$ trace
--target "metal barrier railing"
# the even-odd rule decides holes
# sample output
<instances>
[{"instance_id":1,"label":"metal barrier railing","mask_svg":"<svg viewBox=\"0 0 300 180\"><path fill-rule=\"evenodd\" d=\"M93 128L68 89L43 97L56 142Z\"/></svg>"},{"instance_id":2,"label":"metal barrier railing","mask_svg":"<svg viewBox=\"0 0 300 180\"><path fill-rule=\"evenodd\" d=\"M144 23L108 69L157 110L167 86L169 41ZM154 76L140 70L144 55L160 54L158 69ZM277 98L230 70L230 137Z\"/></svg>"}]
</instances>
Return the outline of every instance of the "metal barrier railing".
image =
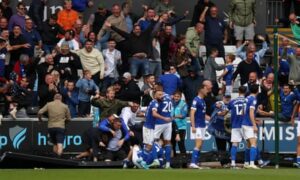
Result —
<instances>
[{"instance_id":1,"label":"metal barrier railing","mask_svg":"<svg viewBox=\"0 0 300 180\"><path fill-rule=\"evenodd\" d=\"M283 4L282 0L281 1L277 0L276 2L276 0L272 1L267 0L267 9L266 14L267 26L272 27L276 25L275 20L275 18L279 17L277 18L283 17Z\"/></svg>"}]
</instances>

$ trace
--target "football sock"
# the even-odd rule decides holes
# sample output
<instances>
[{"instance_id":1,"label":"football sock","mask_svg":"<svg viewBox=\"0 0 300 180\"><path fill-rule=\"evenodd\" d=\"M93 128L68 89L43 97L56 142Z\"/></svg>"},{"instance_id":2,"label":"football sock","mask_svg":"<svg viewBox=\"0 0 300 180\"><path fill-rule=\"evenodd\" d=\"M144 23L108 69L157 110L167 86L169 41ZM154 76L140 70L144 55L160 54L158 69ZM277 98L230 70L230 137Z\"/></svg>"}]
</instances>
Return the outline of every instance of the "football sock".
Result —
<instances>
[{"instance_id":1,"label":"football sock","mask_svg":"<svg viewBox=\"0 0 300 180\"><path fill-rule=\"evenodd\" d=\"M244 159L245 163L249 163L250 159L250 149L248 148L245 149Z\"/></svg>"},{"instance_id":2,"label":"football sock","mask_svg":"<svg viewBox=\"0 0 300 180\"><path fill-rule=\"evenodd\" d=\"M171 156L172 150L171 145L166 145L165 148L165 154L166 162L171 162Z\"/></svg>"},{"instance_id":3,"label":"football sock","mask_svg":"<svg viewBox=\"0 0 300 180\"><path fill-rule=\"evenodd\" d=\"M250 165L254 165L254 160L255 162L257 152L256 147L251 147L250 150Z\"/></svg>"},{"instance_id":4,"label":"football sock","mask_svg":"<svg viewBox=\"0 0 300 180\"><path fill-rule=\"evenodd\" d=\"M237 146L232 146L231 149L231 165L233 166L237 165L235 163L236 160Z\"/></svg>"},{"instance_id":5,"label":"football sock","mask_svg":"<svg viewBox=\"0 0 300 180\"><path fill-rule=\"evenodd\" d=\"M199 158L199 154L200 154L198 149L194 149L192 154L192 158L191 163L193 164L197 164Z\"/></svg>"}]
</instances>

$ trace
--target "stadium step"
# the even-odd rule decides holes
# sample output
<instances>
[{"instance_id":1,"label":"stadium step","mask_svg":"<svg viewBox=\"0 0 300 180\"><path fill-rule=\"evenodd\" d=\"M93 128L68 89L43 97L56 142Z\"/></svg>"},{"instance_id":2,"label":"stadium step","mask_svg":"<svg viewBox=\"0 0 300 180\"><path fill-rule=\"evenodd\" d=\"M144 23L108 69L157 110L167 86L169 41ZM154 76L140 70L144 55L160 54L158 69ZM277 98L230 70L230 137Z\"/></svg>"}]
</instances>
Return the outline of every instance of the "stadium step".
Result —
<instances>
[{"instance_id":1,"label":"stadium step","mask_svg":"<svg viewBox=\"0 0 300 180\"><path fill-rule=\"evenodd\" d=\"M293 34L291 28L278 28L278 33L289 37L293 37ZM272 47L274 45L273 42L274 35L273 30L274 32L273 28L266 28L266 33L268 34L270 41L271 45L269 46ZM280 41L282 39L279 39L279 43Z\"/></svg>"}]
</instances>

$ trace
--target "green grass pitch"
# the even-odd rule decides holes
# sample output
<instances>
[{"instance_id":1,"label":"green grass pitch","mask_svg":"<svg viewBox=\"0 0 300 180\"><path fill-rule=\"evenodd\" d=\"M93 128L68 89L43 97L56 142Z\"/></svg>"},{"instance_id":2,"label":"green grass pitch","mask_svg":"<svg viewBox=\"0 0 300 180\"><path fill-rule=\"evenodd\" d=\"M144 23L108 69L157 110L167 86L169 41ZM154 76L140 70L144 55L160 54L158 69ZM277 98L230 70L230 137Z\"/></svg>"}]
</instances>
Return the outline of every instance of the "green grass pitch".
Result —
<instances>
[{"instance_id":1,"label":"green grass pitch","mask_svg":"<svg viewBox=\"0 0 300 180\"><path fill-rule=\"evenodd\" d=\"M179 169L163 170L133 170L111 169L64 169L52 170L48 169L44 170L6 170L0 169L0 180L95 180L163 180L202 180L236 180L234 179L243 180L300 180L300 169L277 169L279 170L272 169L250 170L236 170L222 169L200 170Z\"/></svg>"}]
</instances>

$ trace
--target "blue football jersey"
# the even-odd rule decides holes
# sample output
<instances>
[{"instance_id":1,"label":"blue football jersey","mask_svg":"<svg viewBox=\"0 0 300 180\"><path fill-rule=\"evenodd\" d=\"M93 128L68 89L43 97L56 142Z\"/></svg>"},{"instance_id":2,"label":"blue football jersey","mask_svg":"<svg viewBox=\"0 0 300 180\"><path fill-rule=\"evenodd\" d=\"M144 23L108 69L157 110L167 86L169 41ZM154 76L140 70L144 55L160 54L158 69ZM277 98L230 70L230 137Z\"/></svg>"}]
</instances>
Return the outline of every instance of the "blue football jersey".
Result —
<instances>
[{"instance_id":1,"label":"blue football jersey","mask_svg":"<svg viewBox=\"0 0 300 180\"><path fill-rule=\"evenodd\" d=\"M159 160L164 159L164 153L165 155L164 148L162 148L159 144L155 143L153 145L156 151L157 155L157 157ZM143 155L143 151L145 150L145 146L142 150L141 148L137 153L137 155L139 158L143 158L141 159L146 162L147 160L150 165L154 160L154 158L152 154L151 153L151 157L150 159L146 159L149 158ZM161 166L162 164L160 160Z\"/></svg>"},{"instance_id":2,"label":"blue football jersey","mask_svg":"<svg viewBox=\"0 0 300 180\"><path fill-rule=\"evenodd\" d=\"M250 118L250 109L254 109L255 110L254 115L255 116L257 108L257 106L256 108L257 102L256 97L255 97L251 95L252 96L248 96L246 99L247 103L246 105L246 109L245 118L243 120L242 125L249 126L253 126L253 125Z\"/></svg>"},{"instance_id":3,"label":"blue football jersey","mask_svg":"<svg viewBox=\"0 0 300 180\"><path fill-rule=\"evenodd\" d=\"M173 106L171 97L167 94L164 94L163 99L163 101L159 103L158 109L157 110L158 114L159 114L164 117L168 117L171 118L172 116L172 112ZM155 123L156 124L164 124L169 123L171 122L167 122L161 119L157 119Z\"/></svg>"},{"instance_id":4,"label":"blue football jersey","mask_svg":"<svg viewBox=\"0 0 300 180\"><path fill-rule=\"evenodd\" d=\"M205 128L206 124L205 123L206 105L205 100L198 96L196 97L195 97L192 103L191 108L192 109L196 110L195 115L195 128Z\"/></svg>"},{"instance_id":5,"label":"blue football jersey","mask_svg":"<svg viewBox=\"0 0 300 180\"><path fill-rule=\"evenodd\" d=\"M216 130L221 131L225 131L224 120L225 116L221 115L218 115L219 112L222 112L228 109L228 105L226 104L222 101L219 101L215 103L215 106L218 104L222 105L220 107L220 108L215 107L215 109L214 110L211 116L211 121L210 119L211 124Z\"/></svg>"},{"instance_id":6,"label":"blue football jersey","mask_svg":"<svg viewBox=\"0 0 300 180\"><path fill-rule=\"evenodd\" d=\"M149 105L147 109L145 117L146 117L145 124L144 122L144 127L151 129L154 129L155 127L156 118L155 117L154 118L152 114L153 110L156 110L156 112L159 106L159 102L158 104L157 100L152 100Z\"/></svg>"},{"instance_id":7,"label":"blue football jersey","mask_svg":"<svg viewBox=\"0 0 300 180\"><path fill-rule=\"evenodd\" d=\"M228 106L229 111L230 109L231 115L231 122L232 128L241 128L243 119L244 119L246 111L246 108L247 102L245 97L240 96L240 97L237 98L231 101L230 102Z\"/></svg>"},{"instance_id":8,"label":"blue football jersey","mask_svg":"<svg viewBox=\"0 0 300 180\"><path fill-rule=\"evenodd\" d=\"M295 93L291 92L290 94L286 95L284 95L283 91L280 91L281 108L281 113L286 117L290 118L292 114L294 106L294 101L297 100L297 97Z\"/></svg>"},{"instance_id":9,"label":"blue football jersey","mask_svg":"<svg viewBox=\"0 0 300 180\"><path fill-rule=\"evenodd\" d=\"M232 79L234 71L234 66L231 64L227 65L226 66L227 74L223 77L223 81L225 81L227 86L232 85Z\"/></svg>"}]
</instances>

